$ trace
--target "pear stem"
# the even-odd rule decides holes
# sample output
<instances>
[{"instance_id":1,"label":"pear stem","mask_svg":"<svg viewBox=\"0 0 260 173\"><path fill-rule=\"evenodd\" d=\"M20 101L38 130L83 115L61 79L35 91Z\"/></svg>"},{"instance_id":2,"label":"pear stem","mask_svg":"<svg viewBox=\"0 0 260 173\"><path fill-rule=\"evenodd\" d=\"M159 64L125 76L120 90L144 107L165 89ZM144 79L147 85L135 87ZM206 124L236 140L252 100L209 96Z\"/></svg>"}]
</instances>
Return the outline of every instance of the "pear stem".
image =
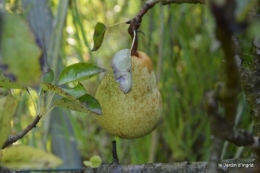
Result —
<instances>
[{"instance_id":1,"label":"pear stem","mask_svg":"<svg viewBox=\"0 0 260 173\"><path fill-rule=\"evenodd\" d=\"M139 12L133 19L126 22L126 24L129 24L128 31L128 32L130 35L134 43L133 42L133 47L131 51L131 56L137 56L138 43L138 39L137 34L135 36L134 31L137 32L137 31L141 24L142 18L147 11L155 5L154 3L149 4L151 3L146 2L143 6Z\"/></svg>"}]
</instances>

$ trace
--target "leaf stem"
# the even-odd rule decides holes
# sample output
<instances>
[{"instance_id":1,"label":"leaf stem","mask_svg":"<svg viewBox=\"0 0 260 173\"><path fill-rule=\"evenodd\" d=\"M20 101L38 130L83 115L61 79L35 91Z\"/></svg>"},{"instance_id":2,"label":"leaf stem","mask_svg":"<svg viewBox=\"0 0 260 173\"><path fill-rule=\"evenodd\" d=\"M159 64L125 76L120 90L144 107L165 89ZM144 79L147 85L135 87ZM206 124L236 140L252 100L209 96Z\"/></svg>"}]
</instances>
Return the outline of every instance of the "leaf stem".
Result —
<instances>
[{"instance_id":1,"label":"leaf stem","mask_svg":"<svg viewBox=\"0 0 260 173\"><path fill-rule=\"evenodd\" d=\"M52 102L53 96L54 98L55 93L53 92L48 101L48 106L47 104L46 110L48 110ZM48 113L44 114L47 115L47 114ZM49 110L48 112L50 112ZM51 110L51 109L50 108L50 110Z\"/></svg>"},{"instance_id":2,"label":"leaf stem","mask_svg":"<svg viewBox=\"0 0 260 173\"><path fill-rule=\"evenodd\" d=\"M124 21L116 23L112 25L106 27L107 29L113 27L117 25L124 24L122 23L126 24L129 20L125 21Z\"/></svg>"}]
</instances>

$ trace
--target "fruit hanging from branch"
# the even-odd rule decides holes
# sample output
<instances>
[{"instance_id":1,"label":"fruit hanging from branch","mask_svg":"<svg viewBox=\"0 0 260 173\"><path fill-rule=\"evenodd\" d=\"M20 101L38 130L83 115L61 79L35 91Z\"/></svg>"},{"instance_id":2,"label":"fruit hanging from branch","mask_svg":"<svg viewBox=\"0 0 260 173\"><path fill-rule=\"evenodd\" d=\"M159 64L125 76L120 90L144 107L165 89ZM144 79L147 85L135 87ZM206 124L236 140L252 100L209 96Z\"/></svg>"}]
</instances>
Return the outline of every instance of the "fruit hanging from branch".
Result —
<instances>
[{"instance_id":1,"label":"fruit hanging from branch","mask_svg":"<svg viewBox=\"0 0 260 173\"><path fill-rule=\"evenodd\" d=\"M115 56L121 55L125 56L125 52L128 50L132 65L131 71L132 73L131 78L127 78L127 68L129 64L121 66L117 64L125 70L121 74L125 75L126 78L117 79L117 71L110 69L97 89L96 98L99 102L102 108L103 116L96 116L98 123L111 134L123 138L131 139L145 136L154 130L162 120L162 99L156 84L156 79L150 58L144 53L140 51L136 51L136 56L130 56L130 50L125 49L118 52ZM120 85L122 81L128 85L127 81L124 80L132 79L131 91L125 93L120 89L125 85ZM111 65L114 67L113 60ZM114 57L115 59L119 57ZM115 75L112 73L115 72Z\"/></svg>"}]
</instances>

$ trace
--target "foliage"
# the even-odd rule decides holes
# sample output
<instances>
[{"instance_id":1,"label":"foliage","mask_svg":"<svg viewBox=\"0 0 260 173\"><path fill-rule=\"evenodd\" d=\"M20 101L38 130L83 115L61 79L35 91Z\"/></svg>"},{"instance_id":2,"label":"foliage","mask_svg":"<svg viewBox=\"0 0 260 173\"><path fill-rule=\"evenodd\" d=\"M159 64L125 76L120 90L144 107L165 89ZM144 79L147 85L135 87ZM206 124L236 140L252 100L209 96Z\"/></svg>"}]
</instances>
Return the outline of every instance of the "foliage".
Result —
<instances>
[{"instance_id":1,"label":"foliage","mask_svg":"<svg viewBox=\"0 0 260 173\"><path fill-rule=\"evenodd\" d=\"M102 114L101 108L97 100L92 96L88 94L82 85L78 85L78 87L64 89L64 90L57 85L53 85L52 82L54 78L54 70L48 69L43 75L41 84L40 83L40 77L41 73L40 68L39 53L35 48L36 44L33 39L30 29L25 23L23 19L17 15L6 13L4 19L3 37L1 51L1 66L5 68L2 72L1 77L0 86L4 88L19 89L26 89L22 86L41 85L39 94L38 97L38 106L34 102L34 106L38 110L37 114L43 116L50 111L52 108L48 106L42 110L42 100L45 96L45 91L51 91L65 97L54 102L54 106L59 106L72 109L71 110L81 111L89 113ZM4 165L18 169L23 168L36 167L40 168L44 165L46 165L46 161L42 158L45 154L48 160L55 156L46 154L44 151L36 152L34 156L44 160L40 164L35 158L32 160L26 158L32 158L32 152L20 153L22 152L17 152L17 145L4 150L4 155L1 161ZM59 77L58 83L61 85L66 83L84 80L91 77L96 74L104 71L104 69L99 68L89 63L78 63L65 68L62 72ZM16 110L16 100L9 94L6 96L1 98L1 117L0 121L1 125L1 137L0 146L2 147L10 133L11 129L11 123L14 113ZM8 153L12 153L11 156L16 155L20 159L9 161L10 158ZM54 165L47 163L50 167L54 167L62 163L59 161L55 161ZM22 32L15 32L16 25L23 27L24 30L18 30ZM11 51L11 46L19 46L15 51ZM20 37L16 34L21 34L27 38ZM26 90L31 98L31 94L27 88ZM22 160L22 164L15 164L17 163ZM21 40L25 40L25 43L21 43ZM20 57L15 56L21 53ZM32 151L29 147L26 149ZM31 163L36 160L37 163Z\"/></svg>"},{"instance_id":2,"label":"foliage","mask_svg":"<svg viewBox=\"0 0 260 173\"><path fill-rule=\"evenodd\" d=\"M51 168L56 167L62 163L62 160L58 158L52 154L48 153L45 152L40 149L33 148L28 146L18 145L11 147L5 149L1 162L1 163L6 166L13 169L47 169Z\"/></svg>"},{"instance_id":3,"label":"foliage","mask_svg":"<svg viewBox=\"0 0 260 173\"><path fill-rule=\"evenodd\" d=\"M31 32L28 25L17 15L7 13L5 16L3 32L2 45L1 52L2 58L2 62L7 68L5 71L5 73L12 77L18 84L25 86L31 86L35 85L39 82L41 74L39 59L40 57L41 51L37 45L35 44L35 40L34 36Z\"/></svg>"},{"instance_id":4,"label":"foliage","mask_svg":"<svg viewBox=\"0 0 260 173\"><path fill-rule=\"evenodd\" d=\"M103 23L99 22L98 22L95 27L95 29L93 37L94 45L92 51L94 51L98 49L101 45L103 41L106 29L107 29L105 25Z\"/></svg>"},{"instance_id":5,"label":"foliage","mask_svg":"<svg viewBox=\"0 0 260 173\"><path fill-rule=\"evenodd\" d=\"M75 82L85 80L91 77L96 74L101 73L99 72L104 72L105 70L94 65L89 63L84 63L80 62L82 63L77 63L69 66L64 69L61 73L59 77L58 84L60 85L71 82Z\"/></svg>"},{"instance_id":6,"label":"foliage","mask_svg":"<svg viewBox=\"0 0 260 173\"><path fill-rule=\"evenodd\" d=\"M100 157L98 156L92 156L90 159L90 161L85 161L83 162L85 166L88 166L93 168L97 168L101 165L102 161Z\"/></svg>"},{"instance_id":7,"label":"foliage","mask_svg":"<svg viewBox=\"0 0 260 173\"><path fill-rule=\"evenodd\" d=\"M145 35L139 33L139 49L147 53L152 59L157 77L158 83L163 99L164 120L155 132L140 139L128 140L119 139L111 136L98 126L94 116L90 116L90 107L81 107L82 103L90 100L96 103L93 96L103 74L87 79L91 75L99 73L109 66L113 54L119 50L130 47L131 40L127 32L127 25L119 25L108 30L103 26L100 31L101 36L94 40L94 49L100 49L92 53L90 44L93 40L93 33L95 25L99 21L109 26L132 17L137 14L142 1L107 0L103 1L86 0L88 1L71 1L67 15L66 28L64 29L61 53L63 59L62 63L67 66L61 74L58 84L47 81L42 86L43 90L49 90L60 95L64 98L54 101L54 105L72 109L70 119L73 124L78 145L85 160L98 153L103 160L108 162L110 158L111 144L112 139L116 139L118 146L118 152L121 163L137 164L151 162L168 162L188 160L193 161L207 160L209 154L210 140L210 130L207 117L202 105L204 92L214 87L219 81L223 81L222 63L222 53L219 49L219 44L214 37L214 25L210 14L205 6L199 5L180 4L165 6L156 6L148 12L143 19L140 29ZM24 90L14 90L10 91L18 101L12 134L21 131L33 118L37 112L34 104L43 98L37 96L35 89L30 89L30 95ZM249 109L242 93L239 99L240 103L237 118L237 126L250 128ZM18 143L37 147L42 147L41 137L44 133L42 123ZM245 157L250 154L250 150L237 149L233 146L226 144L224 158ZM84 64L84 70L89 69L88 73L78 77L71 75L66 76L72 68L77 73L83 69L71 67L83 64L78 62L90 62L102 68L97 68L94 73L91 69L89 63ZM0 84L6 88L16 88L21 89L20 85L8 85L12 81L7 80ZM17 8L16 4L8 2L9 10ZM55 13L57 9L57 4L53 1L52 8ZM94 106L94 112L101 113L101 108ZM51 106L43 105L49 109L40 112L48 112ZM28 84L41 83L34 80ZM27 58L28 52L21 57ZM24 70L20 75L25 75ZM40 79L37 71L36 76ZM59 85L69 83L64 86ZM45 146L49 150L49 146Z\"/></svg>"}]
</instances>

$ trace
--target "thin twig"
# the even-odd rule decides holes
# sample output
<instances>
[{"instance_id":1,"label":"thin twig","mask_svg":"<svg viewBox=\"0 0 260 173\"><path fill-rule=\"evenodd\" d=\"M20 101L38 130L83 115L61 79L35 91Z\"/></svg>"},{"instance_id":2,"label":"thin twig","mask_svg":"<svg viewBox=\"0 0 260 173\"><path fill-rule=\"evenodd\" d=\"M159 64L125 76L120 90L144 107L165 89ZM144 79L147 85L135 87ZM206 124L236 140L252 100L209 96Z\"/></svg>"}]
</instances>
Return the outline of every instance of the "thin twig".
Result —
<instances>
[{"instance_id":1,"label":"thin twig","mask_svg":"<svg viewBox=\"0 0 260 173\"><path fill-rule=\"evenodd\" d=\"M12 144L18 140L22 138L31 130L35 127L36 127L36 126L40 120L42 116L41 115L37 115L31 124L30 123L27 127L17 134L13 136L9 136L7 140L4 144L2 148L3 149Z\"/></svg>"},{"instance_id":2,"label":"thin twig","mask_svg":"<svg viewBox=\"0 0 260 173\"><path fill-rule=\"evenodd\" d=\"M113 158L112 163L117 164L119 163L119 160L117 154L116 142L114 139L112 142L112 154Z\"/></svg>"}]
</instances>

